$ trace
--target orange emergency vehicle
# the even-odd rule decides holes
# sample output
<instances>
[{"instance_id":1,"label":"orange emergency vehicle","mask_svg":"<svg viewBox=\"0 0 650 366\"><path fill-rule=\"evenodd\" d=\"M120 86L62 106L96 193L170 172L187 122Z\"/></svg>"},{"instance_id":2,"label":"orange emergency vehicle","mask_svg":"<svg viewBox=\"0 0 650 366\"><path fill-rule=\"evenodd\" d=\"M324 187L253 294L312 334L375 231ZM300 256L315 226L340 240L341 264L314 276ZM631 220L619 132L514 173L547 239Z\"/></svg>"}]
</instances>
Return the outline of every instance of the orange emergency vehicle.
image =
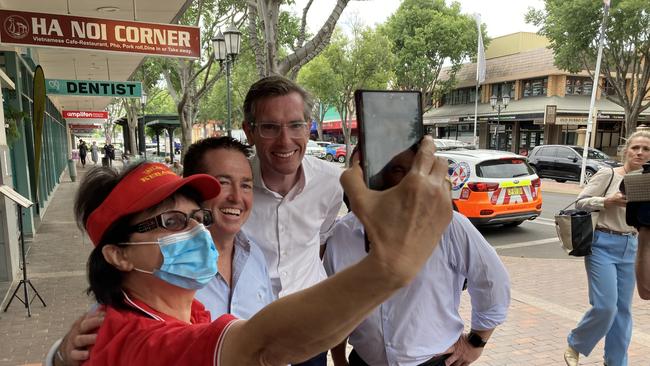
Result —
<instances>
[{"instance_id":1,"label":"orange emergency vehicle","mask_svg":"<svg viewBox=\"0 0 650 366\"><path fill-rule=\"evenodd\" d=\"M542 202L541 181L527 161L526 157L512 153L492 150L456 150L452 151L441 151L436 154L449 160L449 177L452 183L452 194L454 209L466 216L473 223L478 226L485 225L502 224L506 226L518 226L526 220L533 220L541 214Z\"/></svg>"}]
</instances>

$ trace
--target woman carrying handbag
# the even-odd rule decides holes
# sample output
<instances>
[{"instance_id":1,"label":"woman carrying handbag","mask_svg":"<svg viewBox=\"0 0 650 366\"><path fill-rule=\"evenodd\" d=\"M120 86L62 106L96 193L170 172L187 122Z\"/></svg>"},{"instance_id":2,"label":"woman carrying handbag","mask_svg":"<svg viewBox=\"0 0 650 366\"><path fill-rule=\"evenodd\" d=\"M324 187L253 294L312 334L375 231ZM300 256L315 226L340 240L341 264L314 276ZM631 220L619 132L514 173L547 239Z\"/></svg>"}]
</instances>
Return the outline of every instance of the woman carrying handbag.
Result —
<instances>
[{"instance_id":1,"label":"woman carrying handbag","mask_svg":"<svg viewBox=\"0 0 650 366\"><path fill-rule=\"evenodd\" d=\"M626 224L625 213L626 198L618 189L625 174L641 169L643 164L650 160L650 132L636 132L628 138L624 151L624 166L612 169L601 169L592 178L580 194L576 207L583 210L600 211L592 245L592 254L585 257L585 265L588 279L590 308L575 328L567 336L568 346L563 356L568 366L577 366L579 354L589 355L598 342L605 336L605 350L604 359L607 366L627 366L627 350L630 342L632 329L631 304L635 283L634 265L637 247L637 231Z\"/></svg>"}]
</instances>

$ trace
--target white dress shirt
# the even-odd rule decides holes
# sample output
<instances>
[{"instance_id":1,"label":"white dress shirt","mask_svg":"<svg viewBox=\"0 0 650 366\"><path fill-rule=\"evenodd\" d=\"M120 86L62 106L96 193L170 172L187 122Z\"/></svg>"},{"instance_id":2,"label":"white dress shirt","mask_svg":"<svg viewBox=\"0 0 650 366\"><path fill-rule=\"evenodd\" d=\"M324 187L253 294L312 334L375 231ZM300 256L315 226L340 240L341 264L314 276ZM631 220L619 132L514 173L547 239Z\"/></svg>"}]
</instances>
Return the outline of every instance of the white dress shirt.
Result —
<instances>
[{"instance_id":1,"label":"white dress shirt","mask_svg":"<svg viewBox=\"0 0 650 366\"><path fill-rule=\"evenodd\" d=\"M342 170L335 165L310 156L305 156L302 161L300 178L298 182L284 197L268 189L262 179L258 158L252 158L254 185L254 203L252 212L243 229L250 239L259 245L265 256L275 297L281 297L314 285L326 277L319 255L320 245L324 243L331 233L342 203L343 192L339 180Z\"/></svg>"},{"instance_id":2,"label":"white dress shirt","mask_svg":"<svg viewBox=\"0 0 650 366\"><path fill-rule=\"evenodd\" d=\"M454 212L452 221L446 230L438 246L420 272L410 285L400 290L376 309L350 335L349 342L364 361L370 365L412 366L420 364L445 351L456 342L463 332L464 324L458 312L464 279L468 279L468 291L471 298L472 311L471 328L477 330L492 329L505 321L510 301L510 286L508 274L493 248L464 216ZM327 242L324 264L329 276L356 263L365 256L363 226L351 212L336 224L333 234Z\"/></svg>"}]
</instances>

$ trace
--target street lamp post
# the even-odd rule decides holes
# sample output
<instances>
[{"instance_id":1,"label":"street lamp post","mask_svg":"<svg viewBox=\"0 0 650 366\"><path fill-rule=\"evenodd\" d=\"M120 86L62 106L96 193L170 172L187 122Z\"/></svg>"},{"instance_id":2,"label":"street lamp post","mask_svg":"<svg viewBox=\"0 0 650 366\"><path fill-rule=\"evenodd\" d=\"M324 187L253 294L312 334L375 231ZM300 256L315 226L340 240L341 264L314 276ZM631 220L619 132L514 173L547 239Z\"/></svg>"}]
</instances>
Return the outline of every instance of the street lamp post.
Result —
<instances>
[{"instance_id":1,"label":"street lamp post","mask_svg":"<svg viewBox=\"0 0 650 366\"><path fill-rule=\"evenodd\" d=\"M226 123L227 131L227 135L231 138L231 86L230 82L231 74L231 68L234 63L236 57L240 51L241 32L235 26L228 26L222 34L220 30L212 40L215 59L220 62L221 67L225 66L227 95L227 119Z\"/></svg>"},{"instance_id":2,"label":"street lamp post","mask_svg":"<svg viewBox=\"0 0 650 366\"><path fill-rule=\"evenodd\" d=\"M499 150L500 145L499 144L499 132L500 118L501 110L505 110L509 103L510 99L510 95L502 95L501 100L495 95L490 96L490 103L493 110L497 110L497 116L496 139L496 150Z\"/></svg>"},{"instance_id":3,"label":"street lamp post","mask_svg":"<svg viewBox=\"0 0 650 366\"><path fill-rule=\"evenodd\" d=\"M147 101L148 97L145 91L143 89L142 92L140 99L141 103L141 107L143 122L143 128L145 128L144 122L146 121L144 120L145 114L145 108ZM146 141L146 132L145 130L144 137L145 146L144 153L144 158L145 162L147 160Z\"/></svg>"}]
</instances>

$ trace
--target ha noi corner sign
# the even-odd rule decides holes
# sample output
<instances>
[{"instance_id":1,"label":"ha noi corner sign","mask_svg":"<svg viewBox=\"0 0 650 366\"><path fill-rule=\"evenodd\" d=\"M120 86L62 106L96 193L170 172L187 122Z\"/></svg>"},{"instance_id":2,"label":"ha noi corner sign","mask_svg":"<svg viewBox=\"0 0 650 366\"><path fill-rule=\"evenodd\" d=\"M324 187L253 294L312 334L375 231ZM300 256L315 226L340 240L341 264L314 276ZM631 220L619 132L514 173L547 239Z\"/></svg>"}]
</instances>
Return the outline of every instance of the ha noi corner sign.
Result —
<instances>
[{"instance_id":1,"label":"ha noi corner sign","mask_svg":"<svg viewBox=\"0 0 650 366\"><path fill-rule=\"evenodd\" d=\"M0 43L28 46L56 47L63 48L86 49L188 58L200 58L200 35L199 28L186 26L105 19L5 10L0 10Z\"/></svg>"}]
</instances>

